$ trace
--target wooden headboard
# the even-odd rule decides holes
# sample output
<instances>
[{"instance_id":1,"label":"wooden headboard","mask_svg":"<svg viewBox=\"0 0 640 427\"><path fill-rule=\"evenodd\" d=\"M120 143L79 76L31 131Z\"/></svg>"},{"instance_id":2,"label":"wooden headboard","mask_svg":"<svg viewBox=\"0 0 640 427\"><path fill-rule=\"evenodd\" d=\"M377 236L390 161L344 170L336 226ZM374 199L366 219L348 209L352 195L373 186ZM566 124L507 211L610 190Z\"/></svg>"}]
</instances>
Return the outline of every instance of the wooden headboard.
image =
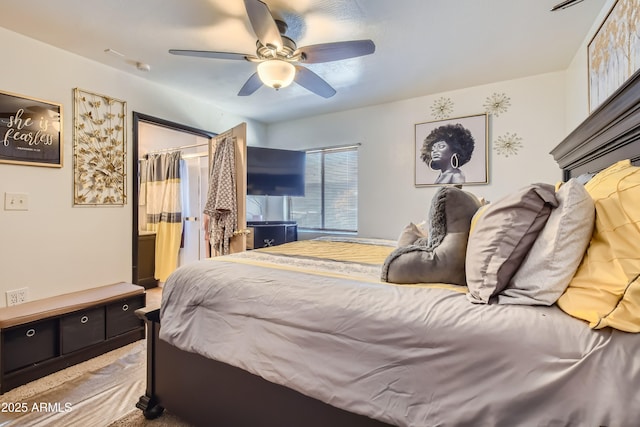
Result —
<instances>
[{"instance_id":1,"label":"wooden headboard","mask_svg":"<svg viewBox=\"0 0 640 427\"><path fill-rule=\"evenodd\" d=\"M630 78L583 122L556 147L550 152L563 171L563 179L566 180L584 173L597 172L620 160L631 159L634 164L640 164L640 70Z\"/></svg>"}]
</instances>

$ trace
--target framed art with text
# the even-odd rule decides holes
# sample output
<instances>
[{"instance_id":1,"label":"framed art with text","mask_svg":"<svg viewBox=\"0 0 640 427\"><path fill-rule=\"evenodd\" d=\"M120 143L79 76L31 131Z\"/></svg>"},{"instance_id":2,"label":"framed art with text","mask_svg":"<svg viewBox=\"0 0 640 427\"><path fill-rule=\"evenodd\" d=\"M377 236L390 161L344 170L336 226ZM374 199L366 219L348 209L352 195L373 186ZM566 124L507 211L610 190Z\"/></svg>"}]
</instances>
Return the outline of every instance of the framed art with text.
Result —
<instances>
[{"instance_id":1,"label":"framed art with text","mask_svg":"<svg viewBox=\"0 0 640 427\"><path fill-rule=\"evenodd\" d=\"M63 128L62 123L63 109L61 104L7 92L0 91L0 162L32 166L63 167Z\"/></svg>"},{"instance_id":2,"label":"framed art with text","mask_svg":"<svg viewBox=\"0 0 640 427\"><path fill-rule=\"evenodd\" d=\"M470 185L488 183L488 114L481 114L470 116L415 124L415 148L414 152L415 166L415 186Z\"/></svg>"}]
</instances>

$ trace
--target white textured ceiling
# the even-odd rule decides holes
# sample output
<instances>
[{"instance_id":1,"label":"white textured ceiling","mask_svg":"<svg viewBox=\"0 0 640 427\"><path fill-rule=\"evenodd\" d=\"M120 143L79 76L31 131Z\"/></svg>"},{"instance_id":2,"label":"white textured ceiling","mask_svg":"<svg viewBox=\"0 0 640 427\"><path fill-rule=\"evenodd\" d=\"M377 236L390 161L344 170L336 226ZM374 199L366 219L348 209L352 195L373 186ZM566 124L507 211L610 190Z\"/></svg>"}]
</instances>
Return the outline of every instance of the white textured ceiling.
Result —
<instances>
[{"instance_id":1,"label":"white textured ceiling","mask_svg":"<svg viewBox=\"0 0 640 427\"><path fill-rule=\"evenodd\" d=\"M356 39L373 39L377 51L372 55L330 63L306 65L338 90L334 98L324 99L295 84L278 92L264 86L249 97L237 97L238 91L255 70L255 63L186 57L170 55L168 49L210 50L254 54L256 41L241 0L12 0L3 2L0 14L0 26L138 76L211 101L221 109L268 123L376 104L566 69L602 10L602 0L586 0L570 8L554 12L549 11L560 0L265 0L273 14L288 22L288 34L299 46ZM130 61L139 61L151 65L150 72L139 71ZM104 51L109 48L124 54L129 61Z\"/></svg>"}]
</instances>

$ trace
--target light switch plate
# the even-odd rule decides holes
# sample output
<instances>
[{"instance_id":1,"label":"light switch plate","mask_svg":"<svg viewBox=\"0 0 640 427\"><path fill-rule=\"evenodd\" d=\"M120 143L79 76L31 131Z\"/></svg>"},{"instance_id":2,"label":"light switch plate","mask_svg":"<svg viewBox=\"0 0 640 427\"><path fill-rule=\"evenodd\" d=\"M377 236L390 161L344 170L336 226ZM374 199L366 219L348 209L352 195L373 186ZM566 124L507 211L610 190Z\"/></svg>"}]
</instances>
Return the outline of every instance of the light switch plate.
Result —
<instances>
[{"instance_id":1,"label":"light switch plate","mask_svg":"<svg viewBox=\"0 0 640 427\"><path fill-rule=\"evenodd\" d=\"M26 211L28 210L28 195L24 193L5 193L5 201L4 208L5 210Z\"/></svg>"}]
</instances>

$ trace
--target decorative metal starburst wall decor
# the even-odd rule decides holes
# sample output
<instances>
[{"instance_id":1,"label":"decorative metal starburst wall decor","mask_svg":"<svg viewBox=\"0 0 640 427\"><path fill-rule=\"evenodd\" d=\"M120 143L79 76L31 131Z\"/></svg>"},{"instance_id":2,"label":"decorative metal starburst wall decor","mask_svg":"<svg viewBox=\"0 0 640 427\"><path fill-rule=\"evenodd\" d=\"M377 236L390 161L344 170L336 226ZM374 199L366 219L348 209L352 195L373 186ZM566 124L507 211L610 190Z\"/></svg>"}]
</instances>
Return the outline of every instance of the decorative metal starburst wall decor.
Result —
<instances>
[{"instance_id":1,"label":"decorative metal starburst wall decor","mask_svg":"<svg viewBox=\"0 0 640 427\"><path fill-rule=\"evenodd\" d=\"M522 138L516 134L512 134L508 132L505 135L499 136L495 142L494 141L493 147L497 154L506 157L513 155L517 155L520 148L522 148Z\"/></svg>"},{"instance_id":2,"label":"decorative metal starburst wall decor","mask_svg":"<svg viewBox=\"0 0 640 427\"><path fill-rule=\"evenodd\" d=\"M439 120L449 118L453 111L453 103L450 98L440 97L432 103L431 109L433 117Z\"/></svg>"},{"instance_id":3,"label":"decorative metal starburst wall decor","mask_svg":"<svg viewBox=\"0 0 640 427\"><path fill-rule=\"evenodd\" d=\"M487 113L493 115L497 117L501 114L506 112L511 104L510 103L510 98L504 93L494 93L489 97L487 97L483 105Z\"/></svg>"},{"instance_id":4,"label":"decorative metal starburst wall decor","mask_svg":"<svg viewBox=\"0 0 640 427\"><path fill-rule=\"evenodd\" d=\"M74 96L74 205L124 205L126 201L126 145L125 141L126 123L126 102L103 95L88 92L75 88Z\"/></svg>"}]
</instances>

